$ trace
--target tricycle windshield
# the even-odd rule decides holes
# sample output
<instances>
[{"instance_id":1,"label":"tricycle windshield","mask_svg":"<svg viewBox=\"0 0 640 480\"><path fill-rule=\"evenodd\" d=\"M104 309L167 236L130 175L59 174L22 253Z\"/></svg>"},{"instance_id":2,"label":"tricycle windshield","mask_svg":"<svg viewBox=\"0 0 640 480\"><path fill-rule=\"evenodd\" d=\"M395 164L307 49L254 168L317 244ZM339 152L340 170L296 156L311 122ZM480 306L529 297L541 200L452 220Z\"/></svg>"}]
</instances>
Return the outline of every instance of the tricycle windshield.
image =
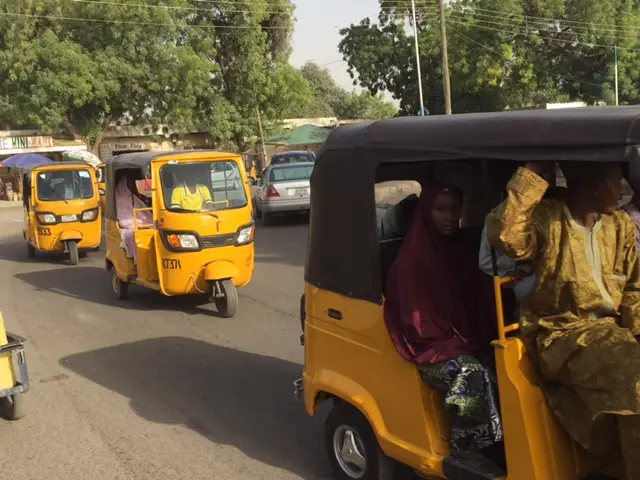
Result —
<instances>
[{"instance_id":1,"label":"tricycle windshield","mask_svg":"<svg viewBox=\"0 0 640 480\"><path fill-rule=\"evenodd\" d=\"M66 201L92 198L94 194L94 188L89 170L83 169L73 170L38 171L36 184L37 188L37 198L41 201Z\"/></svg>"},{"instance_id":2,"label":"tricycle windshield","mask_svg":"<svg viewBox=\"0 0 640 480\"><path fill-rule=\"evenodd\" d=\"M181 213L187 213L233 209L247 206L248 202L239 166L234 160L217 160L219 161L168 164L160 168L164 201L167 209Z\"/></svg>"}]
</instances>

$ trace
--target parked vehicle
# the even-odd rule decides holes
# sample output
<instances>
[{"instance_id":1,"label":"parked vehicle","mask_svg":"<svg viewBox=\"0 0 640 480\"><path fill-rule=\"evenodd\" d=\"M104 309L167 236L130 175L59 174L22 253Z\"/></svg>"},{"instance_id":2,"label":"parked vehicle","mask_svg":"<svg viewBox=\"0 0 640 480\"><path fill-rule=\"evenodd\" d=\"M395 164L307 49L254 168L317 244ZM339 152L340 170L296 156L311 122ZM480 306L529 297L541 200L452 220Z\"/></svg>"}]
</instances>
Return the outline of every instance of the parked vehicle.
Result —
<instances>
[{"instance_id":1,"label":"parked vehicle","mask_svg":"<svg viewBox=\"0 0 640 480\"><path fill-rule=\"evenodd\" d=\"M263 225L267 225L274 215L309 213L311 204L310 199L310 179L314 166L312 162L270 165L265 171L257 186L255 194L255 214L257 218L261 218Z\"/></svg>"},{"instance_id":2,"label":"parked vehicle","mask_svg":"<svg viewBox=\"0 0 640 480\"><path fill-rule=\"evenodd\" d=\"M315 162L315 154L310 151L289 151L287 152L282 152L274 154L271 159L270 165L292 164L296 163L300 163Z\"/></svg>"},{"instance_id":3,"label":"parked vehicle","mask_svg":"<svg viewBox=\"0 0 640 480\"><path fill-rule=\"evenodd\" d=\"M393 119L375 123L338 128L331 133L317 162L311 182L311 211L304 291L300 310L305 358L302 378L293 384L297 397L302 397L308 415L316 415L327 402L331 404L324 435L327 456L337 479L392 480L398 463L411 467L420 477L456 480L583 480L602 468L562 427L547 404L532 354L523 340L514 312L503 308L502 289L511 279L494 277L498 333L491 345L495 362L504 437L505 470L497 475L480 474L474 466L451 454L452 428L443 393L426 385L415 364L403 359L392 341L384 316L386 278L405 238L401 227L384 238L376 223L376 187L388 181L417 181L423 188L434 180L447 181L465 190L461 225L470 232L482 229L488 209L498 204L510 175L524 161L561 161L640 162L640 107L543 111L528 111ZM499 182L487 172L498 166L508 174ZM605 473L623 479L619 464ZM416 202L404 203L408 219Z\"/></svg>"}]
</instances>

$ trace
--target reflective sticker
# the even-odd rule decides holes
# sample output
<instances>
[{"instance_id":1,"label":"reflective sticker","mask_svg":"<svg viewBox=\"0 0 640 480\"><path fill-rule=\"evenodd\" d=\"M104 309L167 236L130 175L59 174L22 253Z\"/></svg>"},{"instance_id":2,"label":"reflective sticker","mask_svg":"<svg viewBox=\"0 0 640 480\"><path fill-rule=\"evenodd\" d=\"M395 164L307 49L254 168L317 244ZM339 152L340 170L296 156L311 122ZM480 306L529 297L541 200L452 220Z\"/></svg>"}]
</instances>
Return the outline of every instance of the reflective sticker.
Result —
<instances>
[{"instance_id":1,"label":"reflective sticker","mask_svg":"<svg viewBox=\"0 0 640 480\"><path fill-rule=\"evenodd\" d=\"M79 176L83 178L90 178L90 175L88 171L79 171Z\"/></svg>"}]
</instances>

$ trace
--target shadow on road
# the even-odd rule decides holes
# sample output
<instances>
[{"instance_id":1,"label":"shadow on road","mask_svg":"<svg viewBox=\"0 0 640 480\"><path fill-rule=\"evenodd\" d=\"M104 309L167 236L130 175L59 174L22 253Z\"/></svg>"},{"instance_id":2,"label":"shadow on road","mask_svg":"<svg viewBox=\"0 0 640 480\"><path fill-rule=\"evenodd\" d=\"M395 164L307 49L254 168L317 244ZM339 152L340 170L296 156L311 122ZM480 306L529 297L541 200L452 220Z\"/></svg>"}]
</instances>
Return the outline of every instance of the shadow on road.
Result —
<instances>
[{"instance_id":1,"label":"shadow on road","mask_svg":"<svg viewBox=\"0 0 640 480\"><path fill-rule=\"evenodd\" d=\"M66 254L62 252L55 252L51 253L45 252L36 252L36 258L28 258L27 253L27 243L21 235L12 235L0 239L0 260L18 263L49 264L54 265L70 266L68 263L68 258ZM103 256L103 253L93 252L86 252L86 257L99 256ZM80 262L86 261L85 258L81 258ZM103 252L104 250L102 243L100 247Z\"/></svg>"},{"instance_id":2,"label":"shadow on road","mask_svg":"<svg viewBox=\"0 0 640 480\"><path fill-rule=\"evenodd\" d=\"M110 277L104 267L86 266L81 265L72 267L16 274L14 277L42 291L47 291L72 298L110 306L117 306L125 309L140 310L175 310L193 314L204 313L214 314L215 309L205 296L196 295L188 296L166 297L158 292L131 285L128 300L118 301L113 298L111 292Z\"/></svg>"},{"instance_id":3,"label":"shadow on road","mask_svg":"<svg viewBox=\"0 0 640 480\"><path fill-rule=\"evenodd\" d=\"M293 398L292 382L301 375L301 365L280 359L244 352L184 337L165 337L124 344L69 356L59 360L62 366L100 385L128 398L132 409L145 420L170 425L183 424L218 444L232 445L253 459L289 471L306 479L330 477L321 444L322 438L320 422L307 417L302 404Z\"/></svg>"}]
</instances>

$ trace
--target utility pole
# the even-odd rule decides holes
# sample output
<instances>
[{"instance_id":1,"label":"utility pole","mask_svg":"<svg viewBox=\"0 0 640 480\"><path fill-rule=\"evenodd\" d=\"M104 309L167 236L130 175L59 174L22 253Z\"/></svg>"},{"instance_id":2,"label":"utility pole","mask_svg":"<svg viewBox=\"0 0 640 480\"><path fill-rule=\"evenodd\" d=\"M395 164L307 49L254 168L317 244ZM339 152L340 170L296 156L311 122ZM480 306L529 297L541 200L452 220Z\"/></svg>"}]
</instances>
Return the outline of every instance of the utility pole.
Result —
<instances>
[{"instance_id":1,"label":"utility pole","mask_svg":"<svg viewBox=\"0 0 640 480\"><path fill-rule=\"evenodd\" d=\"M445 9L444 4L444 0L438 0L440 15L441 37L443 64L443 79L445 103L445 111L447 115L452 114L451 97L450 76L448 58L448 51L446 29Z\"/></svg>"},{"instance_id":2,"label":"utility pole","mask_svg":"<svg viewBox=\"0 0 640 480\"><path fill-rule=\"evenodd\" d=\"M261 138L262 154L262 160L263 158L262 165L259 167L262 169L266 168L266 155L267 157L264 135L262 125L261 116L260 111L258 106L257 105L256 109L259 128L260 138Z\"/></svg>"},{"instance_id":3,"label":"utility pole","mask_svg":"<svg viewBox=\"0 0 640 480\"><path fill-rule=\"evenodd\" d=\"M615 46L614 47L614 62L615 84L615 103L617 107L619 104L619 99L618 78L618 49L617 45Z\"/></svg>"},{"instance_id":4,"label":"utility pole","mask_svg":"<svg viewBox=\"0 0 640 480\"><path fill-rule=\"evenodd\" d=\"M420 116L424 116L424 101L422 84L421 71L419 52L418 32L416 18L415 0L412 0L412 10L413 24L415 45L416 63L418 81L420 104Z\"/></svg>"}]
</instances>

